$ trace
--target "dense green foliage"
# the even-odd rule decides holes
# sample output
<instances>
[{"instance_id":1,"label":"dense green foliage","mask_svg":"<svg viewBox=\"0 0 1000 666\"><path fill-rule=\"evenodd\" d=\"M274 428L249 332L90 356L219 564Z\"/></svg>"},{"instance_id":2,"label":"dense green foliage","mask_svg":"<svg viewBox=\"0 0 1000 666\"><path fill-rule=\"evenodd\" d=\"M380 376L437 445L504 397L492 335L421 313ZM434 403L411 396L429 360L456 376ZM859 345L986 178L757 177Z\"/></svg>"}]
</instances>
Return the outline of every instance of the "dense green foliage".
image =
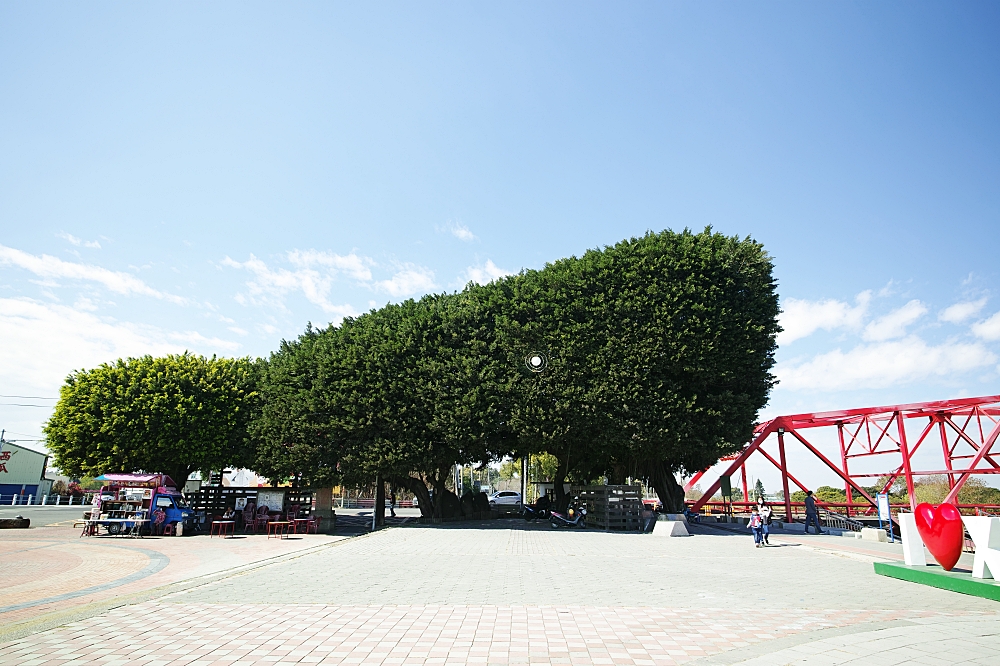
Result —
<instances>
[{"instance_id":1,"label":"dense green foliage","mask_svg":"<svg viewBox=\"0 0 1000 666\"><path fill-rule=\"evenodd\" d=\"M469 284L462 292L404 301L322 329L309 328L259 364L187 356L123 361L69 377L47 432L58 465L75 476L112 470L162 470L186 476L182 471L245 464L278 482L290 479L307 486L394 484L418 496L422 512L445 516L463 509L447 483L454 467L531 455L553 482L561 505L564 481L644 479L655 488L667 509L679 510L684 496L673 475L701 470L745 444L770 391L778 309L770 259L758 243L705 231L653 233L482 285ZM528 370L524 358L534 350L545 355L549 364L541 373Z\"/></svg>"},{"instance_id":2,"label":"dense green foliage","mask_svg":"<svg viewBox=\"0 0 1000 666\"><path fill-rule=\"evenodd\" d=\"M421 508L441 515L454 500L445 483L454 463L475 464L510 456L548 454L557 464L550 474L559 496L563 480L586 481L603 476L620 483L627 476L650 481L669 508L683 500L673 474L700 470L743 445L770 390L778 308L770 260L758 243L706 232L662 232L558 262L455 294L431 296L385 307L320 331L311 329L273 354L262 379L263 408L254 432L260 441L256 470L279 478L298 474L306 483L367 482L376 477L407 487L421 499ZM541 373L530 372L523 361L531 350L545 353L549 366Z\"/></svg>"},{"instance_id":3,"label":"dense green foliage","mask_svg":"<svg viewBox=\"0 0 1000 666\"><path fill-rule=\"evenodd\" d=\"M192 470L217 469L229 465L245 465L253 460L253 444L247 432L256 403L255 365L247 359L217 359L185 354L156 358L145 356L76 372L67 378L52 417L45 427L48 448L54 453L54 461L64 474L76 477L95 476L108 472L132 471L165 472L182 485Z\"/></svg>"}]
</instances>

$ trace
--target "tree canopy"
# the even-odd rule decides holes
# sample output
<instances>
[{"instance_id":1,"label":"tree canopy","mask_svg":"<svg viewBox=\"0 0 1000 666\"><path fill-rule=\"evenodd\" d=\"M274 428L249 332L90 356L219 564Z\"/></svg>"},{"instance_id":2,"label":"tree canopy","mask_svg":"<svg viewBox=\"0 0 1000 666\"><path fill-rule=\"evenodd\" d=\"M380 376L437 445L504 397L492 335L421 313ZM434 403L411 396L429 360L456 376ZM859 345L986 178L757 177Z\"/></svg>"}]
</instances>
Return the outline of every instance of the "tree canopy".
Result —
<instances>
[{"instance_id":1,"label":"tree canopy","mask_svg":"<svg viewBox=\"0 0 1000 666\"><path fill-rule=\"evenodd\" d=\"M678 509L684 498L673 474L701 470L744 444L774 382L772 374L778 307L770 259L759 243L705 231L701 233L663 231L480 285L470 284L465 290L384 307L319 331L309 328L297 341L287 342L270 358L263 376L258 471L328 481L320 469L352 482L379 477L405 485L421 498L421 506L439 513L448 500L445 481L453 465L548 453L559 462L553 477L558 497L564 480L646 478L668 507ZM537 374L525 366L525 357L534 350L546 356L547 368Z\"/></svg>"},{"instance_id":2,"label":"tree canopy","mask_svg":"<svg viewBox=\"0 0 1000 666\"><path fill-rule=\"evenodd\" d=\"M669 509L680 510L684 496L673 475L702 469L744 445L771 389L778 306L770 259L759 243L706 231L652 233L481 285L387 306L321 329L310 326L296 340L286 341L265 361L206 359L189 355L129 360L70 375L46 432L58 465L73 475L140 469L174 472L236 464L250 466L275 481L292 479L306 486L392 482L417 494L423 512L443 516L461 509L447 482L454 464L483 464L508 457L547 456L559 503L563 503L563 481L646 479ZM541 373L526 367L525 357L536 351L548 361Z\"/></svg>"},{"instance_id":3,"label":"tree canopy","mask_svg":"<svg viewBox=\"0 0 1000 666\"><path fill-rule=\"evenodd\" d=\"M56 465L68 476L82 477L120 471L165 472L182 485L192 471L248 464L253 461L254 445L247 431L257 404L255 364L247 359L207 358L186 353L158 358L149 357L123 360L71 374L65 382L53 414L44 429Z\"/></svg>"}]
</instances>

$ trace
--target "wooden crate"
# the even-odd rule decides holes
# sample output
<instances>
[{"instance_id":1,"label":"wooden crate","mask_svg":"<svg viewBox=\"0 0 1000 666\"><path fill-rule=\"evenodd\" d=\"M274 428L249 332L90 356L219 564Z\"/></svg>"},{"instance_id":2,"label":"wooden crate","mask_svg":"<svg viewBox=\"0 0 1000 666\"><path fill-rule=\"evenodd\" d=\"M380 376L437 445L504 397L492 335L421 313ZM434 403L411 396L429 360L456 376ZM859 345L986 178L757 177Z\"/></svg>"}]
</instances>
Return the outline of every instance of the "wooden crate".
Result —
<instances>
[{"instance_id":1,"label":"wooden crate","mask_svg":"<svg viewBox=\"0 0 1000 666\"><path fill-rule=\"evenodd\" d=\"M589 486L574 488L573 493L579 500L580 505L587 509L587 527L591 528L615 531L641 531L642 522L641 515L643 508L641 497L641 486L605 485L603 486Z\"/></svg>"}]
</instances>

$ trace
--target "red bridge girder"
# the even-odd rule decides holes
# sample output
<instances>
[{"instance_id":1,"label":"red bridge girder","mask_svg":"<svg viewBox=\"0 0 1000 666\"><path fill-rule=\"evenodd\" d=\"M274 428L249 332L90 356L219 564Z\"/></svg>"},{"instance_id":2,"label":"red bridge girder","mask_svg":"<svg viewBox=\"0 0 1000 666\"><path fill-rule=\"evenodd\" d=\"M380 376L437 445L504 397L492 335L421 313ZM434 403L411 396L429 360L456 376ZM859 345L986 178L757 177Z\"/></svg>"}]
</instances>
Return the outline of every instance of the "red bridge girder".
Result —
<instances>
[{"instance_id":1,"label":"red bridge girder","mask_svg":"<svg viewBox=\"0 0 1000 666\"><path fill-rule=\"evenodd\" d=\"M961 487L974 475L1000 473L1000 447L995 447L1000 431L1000 395L961 399L782 416L756 426L752 440L742 451L722 459L731 463L691 508L698 511L720 489L722 476L730 476L739 469L743 480L744 500L748 500L745 465L750 456L759 455L777 467L781 474L786 520L792 520L789 480L804 491L806 488L789 472L785 452L785 444L788 437L804 446L843 481L850 514L854 499L863 499L868 513L875 509L875 499L866 492L859 479L887 476L881 492L886 492L901 475L905 479L912 510L915 509L914 476L946 474L950 490L944 502L954 504ZM839 465L802 434L812 428L835 428L839 447ZM933 439L939 440L943 464L936 470L914 470L911 463L914 455L924 443ZM879 474L849 472L849 462L855 458L884 455L896 456L897 464ZM917 440L908 441L905 425L908 419L927 420ZM684 489L689 491L709 470L703 470L686 482ZM767 452L763 446L776 441L777 457Z\"/></svg>"}]
</instances>

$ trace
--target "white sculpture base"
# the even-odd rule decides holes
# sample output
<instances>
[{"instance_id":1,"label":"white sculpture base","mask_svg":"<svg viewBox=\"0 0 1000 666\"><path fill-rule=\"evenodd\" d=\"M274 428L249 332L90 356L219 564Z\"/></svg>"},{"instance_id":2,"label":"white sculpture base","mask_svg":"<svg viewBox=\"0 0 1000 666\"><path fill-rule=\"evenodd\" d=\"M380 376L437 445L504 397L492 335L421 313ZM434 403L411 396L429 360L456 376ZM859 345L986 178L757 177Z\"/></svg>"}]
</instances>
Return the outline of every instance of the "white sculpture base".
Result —
<instances>
[{"instance_id":1,"label":"white sculpture base","mask_svg":"<svg viewBox=\"0 0 1000 666\"><path fill-rule=\"evenodd\" d=\"M861 528L861 539L875 541L884 543L888 541L885 530L875 528L866 528Z\"/></svg>"},{"instance_id":2,"label":"white sculpture base","mask_svg":"<svg viewBox=\"0 0 1000 666\"><path fill-rule=\"evenodd\" d=\"M657 520L654 527L652 534L656 536L672 537L681 536L690 536L684 521L676 520Z\"/></svg>"}]
</instances>

